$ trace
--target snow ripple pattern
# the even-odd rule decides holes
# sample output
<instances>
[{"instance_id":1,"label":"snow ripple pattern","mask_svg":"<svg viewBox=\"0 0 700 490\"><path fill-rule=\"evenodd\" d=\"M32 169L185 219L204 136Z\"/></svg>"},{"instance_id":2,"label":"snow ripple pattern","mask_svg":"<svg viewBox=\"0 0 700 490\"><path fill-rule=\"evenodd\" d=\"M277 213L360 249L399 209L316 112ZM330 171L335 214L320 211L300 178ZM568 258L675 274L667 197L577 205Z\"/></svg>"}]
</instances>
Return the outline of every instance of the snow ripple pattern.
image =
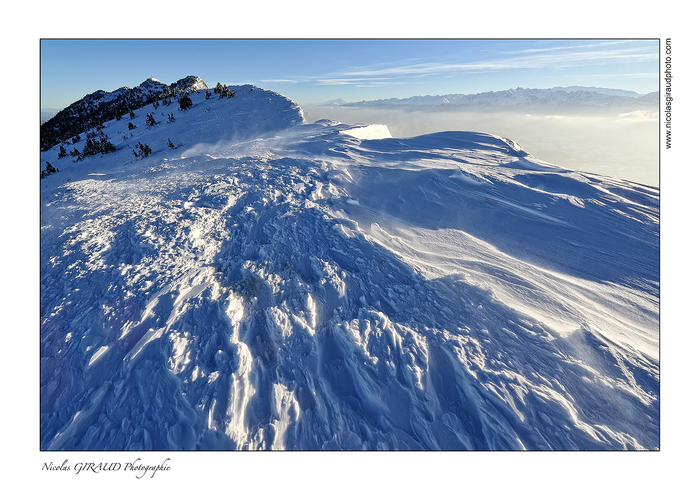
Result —
<instances>
[{"instance_id":1,"label":"snow ripple pattern","mask_svg":"<svg viewBox=\"0 0 700 490\"><path fill-rule=\"evenodd\" d=\"M443 133L408 139L357 140L347 125L299 125L272 136L195 152L179 158L166 158L76 179L42 190L41 403L41 449L653 449L659 446L658 280L658 194L655 189L557 168L536 160L506 140L479 133Z\"/></svg>"}]
</instances>

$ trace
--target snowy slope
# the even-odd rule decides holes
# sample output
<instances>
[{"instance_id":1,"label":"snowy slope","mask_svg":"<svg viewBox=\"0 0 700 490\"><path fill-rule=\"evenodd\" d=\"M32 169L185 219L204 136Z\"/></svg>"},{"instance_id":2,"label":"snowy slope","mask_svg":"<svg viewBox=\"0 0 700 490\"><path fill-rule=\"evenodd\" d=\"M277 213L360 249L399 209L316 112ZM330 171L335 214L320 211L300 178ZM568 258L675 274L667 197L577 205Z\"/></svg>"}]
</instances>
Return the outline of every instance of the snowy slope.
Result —
<instances>
[{"instance_id":1,"label":"snowy slope","mask_svg":"<svg viewBox=\"0 0 700 490\"><path fill-rule=\"evenodd\" d=\"M165 93L170 92L198 90L207 89L207 85L201 78L191 75L179 80L171 85L167 85L152 77L146 80L136 87L123 87L111 92L100 90L87 95L64 109L59 111L41 126L40 134L42 151L65 140L69 140L76 135L104 122L126 114L132 109L140 108L156 100Z\"/></svg>"},{"instance_id":2,"label":"snowy slope","mask_svg":"<svg viewBox=\"0 0 700 490\"><path fill-rule=\"evenodd\" d=\"M324 121L304 125L300 108L286 97L246 85L230 99L192 95L194 105L170 123L150 106L137 111L134 131L125 130L129 118L104 124L118 151L74 162L56 159L57 147L41 155L61 171L41 180L41 448L50 449L651 449L659 447L659 210L658 189L555 167L534 158L509 139L482 133L448 132L394 140L385 128ZM144 159L131 154L139 141L154 151ZM155 112L158 125L145 127L146 112Z\"/></svg>"}]
</instances>

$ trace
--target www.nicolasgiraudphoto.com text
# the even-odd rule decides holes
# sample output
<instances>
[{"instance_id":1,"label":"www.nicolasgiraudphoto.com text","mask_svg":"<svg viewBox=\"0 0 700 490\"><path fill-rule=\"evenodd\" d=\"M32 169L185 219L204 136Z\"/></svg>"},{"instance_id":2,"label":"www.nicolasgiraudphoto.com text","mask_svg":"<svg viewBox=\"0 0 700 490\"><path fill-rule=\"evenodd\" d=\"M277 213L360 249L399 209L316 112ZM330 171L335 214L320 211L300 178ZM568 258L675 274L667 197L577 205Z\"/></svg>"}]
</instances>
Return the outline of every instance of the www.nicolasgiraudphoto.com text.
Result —
<instances>
[{"instance_id":1,"label":"www.nicolasgiraudphoto.com text","mask_svg":"<svg viewBox=\"0 0 700 490\"><path fill-rule=\"evenodd\" d=\"M671 109L673 100L672 93L672 54L671 39L667 38L665 41L665 51L663 79L665 81L664 100L664 113L665 115L664 124L666 131L666 149L671 149L671 133L672 111Z\"/></svg>"}]
</instances>

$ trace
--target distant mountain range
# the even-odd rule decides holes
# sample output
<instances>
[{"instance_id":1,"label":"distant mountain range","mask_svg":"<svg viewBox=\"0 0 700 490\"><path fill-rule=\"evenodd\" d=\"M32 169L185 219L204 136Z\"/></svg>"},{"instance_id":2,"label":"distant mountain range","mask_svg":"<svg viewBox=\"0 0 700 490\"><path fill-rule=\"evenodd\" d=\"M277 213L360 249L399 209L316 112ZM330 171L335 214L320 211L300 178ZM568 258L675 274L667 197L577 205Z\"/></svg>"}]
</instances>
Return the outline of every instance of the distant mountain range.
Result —
<instances>
[{"instance_id":1,"label":"distant mountain range","mask_svg":"<svg viewBox=\"0 0 700 490\"><path fill-rule=\"evenodd\" d=\"M61 111L61 109L55 108L42 108L41 111L41 124L43 124L48 121L53 117L59 112Z\"/></svg>"},{"instance_id":2,"label":"distant mountain range","mask_svg":"<svg viewBox=\"0 0 700 490\"><path fill-rule=\"evenodd\" d=\"M321 106L349 107L366 106L404 105L415 106L440 106L453 105L476 106L555 106L559 105L572 106L606 106L629 105L654 105L658 104L659 91L643 95L629 90L574 86L545 89L532 89L519 87L514 89L484 92L475 94L456 94L416 96L405 98L393 98L354 102L347 102L342 99L336 99L314 105Z\"/></svg>"}]
</instances>

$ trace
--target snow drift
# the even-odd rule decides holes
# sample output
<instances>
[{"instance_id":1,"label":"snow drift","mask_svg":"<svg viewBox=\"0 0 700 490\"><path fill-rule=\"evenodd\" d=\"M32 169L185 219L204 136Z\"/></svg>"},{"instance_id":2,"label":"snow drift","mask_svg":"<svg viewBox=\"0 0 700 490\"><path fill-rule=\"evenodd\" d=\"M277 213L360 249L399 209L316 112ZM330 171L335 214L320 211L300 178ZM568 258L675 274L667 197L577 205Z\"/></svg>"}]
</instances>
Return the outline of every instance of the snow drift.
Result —
<instances>
[{"instance_id":1,"label":"snow drift","mask_svg":"<svg viewBox=\"0 0 700 490\"><path fill-rule=\"evenodd\" d=\"M41 154L60 171L41 180L41 449L169 450L174 449L652 449L659 448L659 196L656 188L560 168L542 162L506 138L483 133L447 132L395 140L386 129L326 121L302 125L301 109L287 98L247 85L229 99L205 98L203 90L191 95L193 107L148 129L144 123L148 107L136 111L135 130L126 130L127 120L106 122L104 131L118 151L74 162L57 158L57 147ZM154 149L146 159L133 156L137 141Z\"/></svg>"}]
</instances>

